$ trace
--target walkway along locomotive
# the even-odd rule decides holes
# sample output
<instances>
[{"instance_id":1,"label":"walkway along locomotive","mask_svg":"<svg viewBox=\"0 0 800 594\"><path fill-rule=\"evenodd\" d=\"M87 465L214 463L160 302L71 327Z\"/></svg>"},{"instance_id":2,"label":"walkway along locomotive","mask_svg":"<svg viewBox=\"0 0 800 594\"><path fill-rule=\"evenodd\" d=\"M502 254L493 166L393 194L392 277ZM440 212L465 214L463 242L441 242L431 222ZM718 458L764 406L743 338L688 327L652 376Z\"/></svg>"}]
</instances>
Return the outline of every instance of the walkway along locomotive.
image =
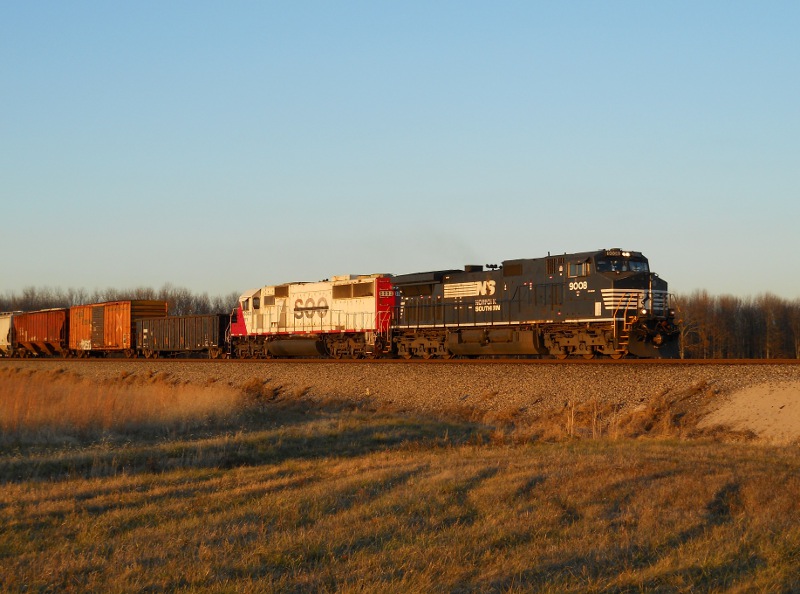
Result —
<instances>
[{"instance_id":1,"label":"walkway along locomotive","mask_svg":"<svg viewBox=\"0 0 800 594\"><path fill-rule=\"evenodd\" d=\"M321 356L356 358L367 356L397 355L404 358L421 357L484 356L623 357L677 357L678 329L670 306L667 283L649 270L648 260L639 252L611 249L530 259L506 260L499 266L466 266L464 270L447 270L399 275L344 276L314 283L296 283L264 287L245 292L231 318L231 355L239 358L282 356Z\"/></svg>"}]
</instances>

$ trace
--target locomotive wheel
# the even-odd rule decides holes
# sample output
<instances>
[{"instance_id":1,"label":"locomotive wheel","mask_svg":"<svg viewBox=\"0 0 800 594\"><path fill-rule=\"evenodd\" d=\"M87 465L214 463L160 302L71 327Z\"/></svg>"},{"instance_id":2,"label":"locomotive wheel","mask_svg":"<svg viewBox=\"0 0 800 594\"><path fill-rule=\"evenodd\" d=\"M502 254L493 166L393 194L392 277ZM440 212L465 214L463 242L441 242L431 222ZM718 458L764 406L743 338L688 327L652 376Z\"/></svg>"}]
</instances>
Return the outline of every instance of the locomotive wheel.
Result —
<instances>
[{"instance_id":1,"label":"locomotive wheel","mask_svg":"<svg viewBox=\"0 0 800 594\"><path fill-rule=\"evenodd\" d=\"M590 360L594 358L596 356L592 353L588 353L581 356L586 360Z\"/></svg>"},{"instance_id":2,"label":"locomotive wheel","mask_svg":"<svg viewBox=\"0 0 800 594\"><path fill-rule=\"evenodd\" d=\"M613 360L618 360L622 358L624 354L620 353L613 353L615 354L611 354L610 357Z\"/></svg>"}]
</instances>

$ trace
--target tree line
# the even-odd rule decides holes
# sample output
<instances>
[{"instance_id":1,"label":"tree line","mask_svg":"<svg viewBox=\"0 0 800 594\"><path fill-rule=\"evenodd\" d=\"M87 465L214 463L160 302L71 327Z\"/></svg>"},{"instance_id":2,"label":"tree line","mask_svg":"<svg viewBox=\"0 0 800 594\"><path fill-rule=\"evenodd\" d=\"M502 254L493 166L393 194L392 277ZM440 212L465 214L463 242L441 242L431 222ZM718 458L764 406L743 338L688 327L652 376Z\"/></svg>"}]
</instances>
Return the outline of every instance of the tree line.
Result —
<instances>
[{"instance_id":1,"label":"tree line","mask_svg":"<svg viewBox=\"0 0 800 594\"><path fill-rule=\"evenodd\" d=\"M778 359L800 359L800 298L790 301L769 293L754 297L742 298L729 295L713 296L703 289L687 295L678 295L671 302L681 323L680 340L681 358Z\"/></svg>"},{"instance_id":2,"label":"tree line","mask_svg":"<svg viewBox=\"0 0 800 594\"><path fill-rule=\"evenodd\" d=\"M0 297L0 311L34 311L52 308L66 308L76 305L128 300L158 300L168 302L168 315L185 315L222 313L229 314L237 304L240 293L232 292L226 295L210 297L207 293L196 294L187 289L166 284L159 289L144 287L127 290L110 289L87 291L83 289L62 289L26 287L19 294L12 292Z\"/></svg>"}]
</instances>

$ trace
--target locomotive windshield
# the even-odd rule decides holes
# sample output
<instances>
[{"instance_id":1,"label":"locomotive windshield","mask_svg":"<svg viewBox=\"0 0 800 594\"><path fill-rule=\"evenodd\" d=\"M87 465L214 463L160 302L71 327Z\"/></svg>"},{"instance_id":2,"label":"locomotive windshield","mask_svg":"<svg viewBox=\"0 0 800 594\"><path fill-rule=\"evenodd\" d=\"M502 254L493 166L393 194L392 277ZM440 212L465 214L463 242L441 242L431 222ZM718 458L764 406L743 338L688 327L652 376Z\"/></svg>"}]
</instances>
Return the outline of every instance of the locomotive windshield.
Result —
<instances>
[{"instance_id":1,"label":"locomotive windshield","mask_svg":"<svg viewBox=\"0 0 800 594\"><path fill-rule=\"evenodd\" d=\"M646 273L650 271L647 260L637 260L621 257L604 257L596 259L596 268L597 272L627 272Z\"/></svg>"}]
</instances>

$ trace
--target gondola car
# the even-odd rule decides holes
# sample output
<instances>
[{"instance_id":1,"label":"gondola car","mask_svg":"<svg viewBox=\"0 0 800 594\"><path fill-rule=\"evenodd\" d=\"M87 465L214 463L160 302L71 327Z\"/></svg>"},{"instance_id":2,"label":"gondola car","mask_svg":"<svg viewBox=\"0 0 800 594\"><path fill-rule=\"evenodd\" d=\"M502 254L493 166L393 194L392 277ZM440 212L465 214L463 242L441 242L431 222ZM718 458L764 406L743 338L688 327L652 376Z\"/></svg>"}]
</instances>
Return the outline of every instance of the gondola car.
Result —
<instances>
[{"instance_id":1,"label":"gondola car","mask_svg":"<svg viewBox=\"0 0 800 594\"><path fill-rule=\"evenodd\" d=\"M202 356L214 359L228 357L228 335L230 320L230 315L214 314L198 315L172 316L140 319L136 321L137 351L142 356L148 358L187 356L192 357Z\"/></svg>"}]
</instances>

